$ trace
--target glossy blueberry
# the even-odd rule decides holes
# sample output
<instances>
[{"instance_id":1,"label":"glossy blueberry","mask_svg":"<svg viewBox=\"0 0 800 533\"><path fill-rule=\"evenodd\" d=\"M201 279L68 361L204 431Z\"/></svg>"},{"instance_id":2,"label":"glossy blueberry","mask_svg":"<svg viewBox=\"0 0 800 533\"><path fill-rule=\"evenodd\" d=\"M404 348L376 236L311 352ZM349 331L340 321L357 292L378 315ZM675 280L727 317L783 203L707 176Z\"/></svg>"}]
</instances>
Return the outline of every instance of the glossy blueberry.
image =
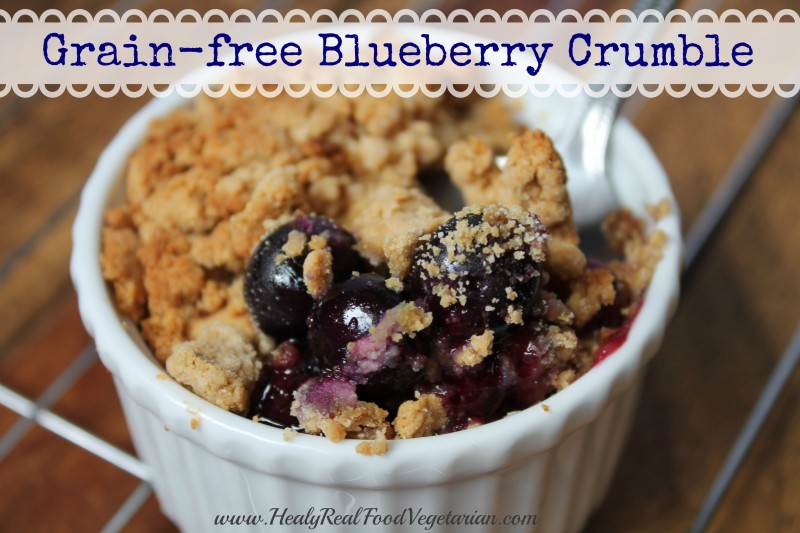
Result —
<instances>
[{"instance_id":1,"label":"glossy blueberry","mask_svg":"<svg viewBox=\"0 0 800 533\"><path fill-rule=\"evenodd\" d=\"M258 244L249 262L245 277L245 299L252 317L262 331L279 339L302 335L305 330L306 319L314 302L307 290L303 277L303 264L309 250L307 245L301 254L288 258L283 249L292 231L300 231L309 238L315 235L325 236L333 259L332 266L334 282L346 279L354 271L362 271L365 267L365 261L353 248L355 241L351 235L331 220L322 217L300 216L269 234Z\"/></svg>"},{"instance_id":2,"label":"glossy blueberry","mask_svg":"<svg viewBox=\"0 0 800 533\"><path fill-rule=\"evenodd\" d=\"M321 368L332 368L346 362L348 353L348 345L368 336L371 329L377 326L388 310L399 304L401 300L399 295L385 286L385 279L375 274L363 274L333 286L324 297L314 305L308 320L308 341L312 353Z\"/></svg>"}]
</instances>

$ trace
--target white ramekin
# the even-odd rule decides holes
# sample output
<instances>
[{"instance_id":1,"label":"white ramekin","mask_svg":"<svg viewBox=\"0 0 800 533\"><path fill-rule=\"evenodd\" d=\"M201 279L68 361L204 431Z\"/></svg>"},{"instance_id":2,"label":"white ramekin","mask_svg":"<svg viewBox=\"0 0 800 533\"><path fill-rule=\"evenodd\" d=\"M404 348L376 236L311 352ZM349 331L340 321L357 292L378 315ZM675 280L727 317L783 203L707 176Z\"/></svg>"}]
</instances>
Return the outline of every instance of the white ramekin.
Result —
<instances>
[{"instance_id":1,"label":"white ramekin","mask_svg":"<svg viewBox=\"0 0 800 533\"><path fill-rule=\"evenodd\" d=\"M392 442L386 456L358 456L353 440L333 443L322 437L301 435L286 443L282 431L233 415L199 398L168 378L142 341L134 325L117 315L99 265L103 209L121 200L121 179L129 153L139 144L152 118L164 115L186 102L177 97L152 101L132 117L104 151L84 189L73 231L74 247L70 265L84 324L95 340L100 357L113 376L138 454L151 469L153 485L163 511L185 532L217 531L216 515L256 514L268 521L275 511L301 516L329 508L342 515L369 508L382 515L397 515L408 509L428 515L466 514L523 515L536 514L536 526L434 526L432 530L578 532L605 494L635 410L643 371L659 345L678 298L681 243L677 209L656 224L670 237L643 304L623 347L566 389L547 399L548 412L538 405L491 424L448 435ZM667 198L675 205L666 174L643 138L624 120L614 130L610 152L610 173L624 192L623 203L643 214L645 205ZM557 129L566 110L574 105L557 97L546 100L523 98L522 120L550 131ZM373 526L317 524L316 531L373 531ZM277 520L251 529L269 531L309 531L309 525L279 526ZM385 531L425 530L429 525L411 525L382 526Z\"/></svg>"}]
</instances>

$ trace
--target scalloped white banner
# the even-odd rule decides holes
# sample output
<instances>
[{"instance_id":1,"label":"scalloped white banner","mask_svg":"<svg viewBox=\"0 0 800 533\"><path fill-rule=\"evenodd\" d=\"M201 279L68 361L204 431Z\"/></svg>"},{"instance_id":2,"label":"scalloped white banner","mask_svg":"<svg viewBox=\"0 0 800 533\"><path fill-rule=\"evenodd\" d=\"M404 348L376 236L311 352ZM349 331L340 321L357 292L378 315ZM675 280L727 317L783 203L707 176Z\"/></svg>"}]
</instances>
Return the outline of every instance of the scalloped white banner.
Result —
<instances>
[{"instance_id":1,"label":"scalloped white banner","mask_svg":"<svg viewBox=\"0 0 800 533\"><path fill-rule=\"evenodd\" d=\"M791 9L772 14L764 10L689 13L678 9L663 17L655 11L645 11L638 19L629 11L579 13L570 9L555 14L546 10L497 12L485 9L474 16L463 9L451 12L402 10L393 15L383 10L334 12L293 10L283 15L270 9L257 13L239 9L230 16L216 9L208 12L155 10L148 15L136 9L120 14L110 10L35 13L25 9L12 14L0 9L0 95L31 96L39 92L49 97L125 94L136 97L148 92L156 96L208 94L215 97L230 92L242 97L257 93L270 97L284 91L298 97L312 92L324 98L338 92L352 97L365 92L378 96L392 91L407 97L420 91L431 96L447 91L462 97L474 91L483 96L559 93L567 97L584 93L597 98L610 91L625 96L638 92L649 98L665 92L678 98L693 92L704 97L720 93L731 98L746 93L760 97L774 93L787 98L800 92L800 15Z\"/></svg>"}]
</instances>

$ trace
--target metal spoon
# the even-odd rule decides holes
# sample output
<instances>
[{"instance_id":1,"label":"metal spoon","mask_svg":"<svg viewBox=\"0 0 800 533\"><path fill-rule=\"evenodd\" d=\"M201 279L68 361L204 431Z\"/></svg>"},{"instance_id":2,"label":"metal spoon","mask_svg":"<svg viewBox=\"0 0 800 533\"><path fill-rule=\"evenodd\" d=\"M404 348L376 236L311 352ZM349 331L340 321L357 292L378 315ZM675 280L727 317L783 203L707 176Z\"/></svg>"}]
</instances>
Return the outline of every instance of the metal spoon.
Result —
<instances>
[{"instance_id":1,"label":"metal spoon","mask_svg":"<svg viewBox=\"0 0 800 533\"><path fill-rule=\"evenodd\" d=\"M568 187L573 206L573 212L577 225L584 228L597 225L612 210L619 207L619 195L614 188L614 182L608 178L606 157L608 145L614 125L623 101L621 97L609 90L604 96L596 98L585 97L582 118L572 127L567 129L567 134L562 136L563 142L555 141L562 155L569 178ZM665 16L676 2L672 0L639 0L632 10L637 17L646 10L653 9ZM649 24L645 35L640 36L639 42L651 43L661 24ZM498 156L495 163L502 168L507 160L506 156Z\"/></svg>"}]
</instances>

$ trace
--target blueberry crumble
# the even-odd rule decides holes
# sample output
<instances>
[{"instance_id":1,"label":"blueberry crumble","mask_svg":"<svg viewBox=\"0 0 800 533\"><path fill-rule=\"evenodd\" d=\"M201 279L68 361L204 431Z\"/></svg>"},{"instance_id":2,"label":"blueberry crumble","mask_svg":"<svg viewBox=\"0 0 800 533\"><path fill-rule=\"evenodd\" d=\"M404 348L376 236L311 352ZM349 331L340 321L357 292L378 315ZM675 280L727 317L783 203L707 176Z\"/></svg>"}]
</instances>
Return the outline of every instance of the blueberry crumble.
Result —
<instances>
[{"instance_id":1,"label":"blueberry crumble","mask_svg":"<svg viewBox=\"0 0 800 533\"><path fill-rule=\"evenodd\" d=\"M359 439L358 453L385 454L392 439L431 436L485 424L534 405L573 382L623 344L661 254L666 235L625 209L609 216L602 228L617 259L602 263L583 255L573 219L563 164L547 135L517 125L500 100L414 97L239 98L199 99L194 106L153 122L143 143L131 156L125 175L125 202L106 211L101 266L119 311L137 324L145 341L173 379L217 406L288 433L323 434L332 440ZM425 178L432 171L447 174L467 206L451 214L425 192ZM654 218L668 211L666 202L649 210ZM497 153L509 155L502 169L494 161Z\"/></svg>"}]
</instances>

